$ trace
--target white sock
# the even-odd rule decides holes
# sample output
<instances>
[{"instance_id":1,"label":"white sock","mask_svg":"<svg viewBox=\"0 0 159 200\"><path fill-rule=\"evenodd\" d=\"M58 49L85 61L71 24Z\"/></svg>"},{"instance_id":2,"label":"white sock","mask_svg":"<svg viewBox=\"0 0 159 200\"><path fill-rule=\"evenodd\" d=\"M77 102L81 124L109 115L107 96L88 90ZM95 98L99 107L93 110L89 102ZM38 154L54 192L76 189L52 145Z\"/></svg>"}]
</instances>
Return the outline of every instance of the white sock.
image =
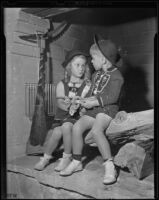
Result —
<instances>
[{"instance_id":1,"label":"white sock","mask_svg":"<svg viewBox=\"0 0 159 200\"><path fill-rule=\"evenodd\" d=\"M81 161L73 159L74 164L79 164Z\"/></svg>"},{"instance_id":2,"label":"white sock","mask_svg":"<svg viewBox=\"0 0 159 200\"><path fill-rule=\"evenodd\" d=\"M70 154L63 152L63 158L69 158L73 155L71 154Z\"/></svg>"},{"instance_id":3,"label":"white sock","mask_svg":"<svg viewBox=\"0 0 159 200\"><path fill-rule=\"evenodd\" d=\"M52 156L45 153L44 154L44 158L49 159L53 158L52 157Z\"/></svg>"}]
</instances>

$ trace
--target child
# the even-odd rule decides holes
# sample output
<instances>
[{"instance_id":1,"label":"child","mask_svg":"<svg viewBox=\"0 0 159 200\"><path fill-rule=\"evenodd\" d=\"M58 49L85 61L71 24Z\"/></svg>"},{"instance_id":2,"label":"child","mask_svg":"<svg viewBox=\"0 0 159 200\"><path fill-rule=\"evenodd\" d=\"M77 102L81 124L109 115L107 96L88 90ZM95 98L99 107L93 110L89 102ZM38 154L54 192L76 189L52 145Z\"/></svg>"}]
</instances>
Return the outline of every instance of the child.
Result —
<instances>
[{"instance_id":1,"label":"child","mask_svg":"<svg viewBox=\"0 0 159 200\"><path fill-rule=\"evenodd\" d=\"M49 131L48 136L50 136L46 143L45 147L46 146L44 155L39 162L35 165L34 169L38 170L42 170L48 165L51 158L52 158L52 154L58 145L61 138L63 138L64 148L63 157L55 169L57 171L61 171L70 163L71 159L71 149L72 145L71 138L72 127L75 122L79 117L80 107L79 100L85 96L90 88L90 84L89 80L85 78L87 55L79 50L69 51L66 56L65 60L62 65L67 70L68 74L70 74L69 78L61 81L57 84L56 93L57 102L58 106L55 118L61 120L61 122L56 128L54 125L54 129Z\"/></svg>"},{"instance_id":2,"label":"child","mask_svg":"<svg viewBox=\"0 0 159 200\"><path fill-rule=\"evenodd\" d=\"M105 169L104 184L110 184L116 182L116 172L112 157L109 143L104 133L110 122L114 117L118 111L118 100L121 88L123 84L123 78L121 74L115 65L119 58L118 52L116 47L114 43L109 40L100 40L99 42L97 36L95 36L95 44L91 45L90 52L92 59L92 63L96 71L93 77L92 84L89 93L81 105L87 109L85 114L74 124L72 132L73 152L73 159L71 163L65 169L60 172L60 175L64 176L71 175L73 172L82 170L81 156L83 145L83 133L87 130L89 130L93 137L103 158L104 162Z\"/></svg>"}]
</instances>

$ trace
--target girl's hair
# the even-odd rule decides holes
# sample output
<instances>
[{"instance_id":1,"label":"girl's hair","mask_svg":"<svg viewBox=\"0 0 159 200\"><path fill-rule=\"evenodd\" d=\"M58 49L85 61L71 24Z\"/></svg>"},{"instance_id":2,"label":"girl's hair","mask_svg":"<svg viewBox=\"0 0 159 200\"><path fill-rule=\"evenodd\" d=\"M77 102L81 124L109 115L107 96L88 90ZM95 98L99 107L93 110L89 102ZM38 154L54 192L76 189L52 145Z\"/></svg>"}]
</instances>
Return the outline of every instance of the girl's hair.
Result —
<instances>
[{"instance_id":1,"label":"girl's hair","mask_svg":"<svg viewBox=\"0 0 159 200\"><path fill-rule=\"evenodd\" d=\"M86 68L87 66L87 58L85 56L81 55L77 55L76 57L75 55L67 65L65 69L65 80L66 82L70 79L71 73L72 62L77 58L81 58L85 60L86 62ZM85 73L88 73L88 70L85 70ZM85 77L85 74L84 75Z\"/></svg>"}]
</instances>

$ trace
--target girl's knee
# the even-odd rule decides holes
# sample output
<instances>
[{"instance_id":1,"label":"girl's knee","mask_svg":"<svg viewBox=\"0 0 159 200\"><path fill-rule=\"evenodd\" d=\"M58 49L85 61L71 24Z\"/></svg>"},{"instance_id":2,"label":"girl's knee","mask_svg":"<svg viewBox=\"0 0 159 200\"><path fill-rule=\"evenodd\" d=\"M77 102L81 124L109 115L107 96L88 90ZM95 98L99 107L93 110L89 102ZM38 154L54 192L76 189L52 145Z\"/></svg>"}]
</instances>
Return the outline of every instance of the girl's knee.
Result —
<instances>
[{"instance_id":1,"label":"girl's knee","mask_svg":"<svg viewBox=\"0 0 159 200\"><path fill-rule=\"evenodd\" d=\"M82 124L80 122L76 122L73 126L72 131L73 135L78 135L82 134Z\"/></svg>"},{"instance_id":2,"label":"girl's knee","mask_svg":"<svg viewBox=\"0 0 159 200\"><path fill-rule=\"evenodd\" d=\"M72 129L73 124L69 122L65 122L62 126L62 130L67 130Z\"/></svg>"},{"instance_id":3,"label":"girl's knee","mask_svg":"<svg viewBox=\"0 0 159 200\"><path fill-rule=\"evenodd\" d=\"M52 133L52 137L58 139L60 139L62 134L61 129L60 127L57 127L53 129Z\"/></svg>"}]
</instances>

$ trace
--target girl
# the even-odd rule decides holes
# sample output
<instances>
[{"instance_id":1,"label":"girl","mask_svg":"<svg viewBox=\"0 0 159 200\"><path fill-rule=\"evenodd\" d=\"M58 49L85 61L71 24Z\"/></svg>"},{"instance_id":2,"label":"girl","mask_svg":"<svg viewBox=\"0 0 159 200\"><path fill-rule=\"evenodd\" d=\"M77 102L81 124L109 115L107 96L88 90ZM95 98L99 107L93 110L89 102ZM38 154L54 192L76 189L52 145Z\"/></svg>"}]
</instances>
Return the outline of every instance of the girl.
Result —
<instances>
[{"instance_id":1,"label":"girl","mask_svg":"<svg viewBox=\"0 0 159 200\"><path fill-rule=\"evenodd\" d=\"M70 51L66 56L65 60L62 65L66 69L69 76L63 80L58 83L56 89L56 95L58 108L54 119L60 119L60 124L49 131L48 136L50 136L46 143L45 151L44 155L39 162L35 165L34 169L38 170L42 170L48 165L51 158L52 158L52 154L60 142L61 138L63 138L64 148L63 156L59 163L55 169L57 171L61 171L71 162L72 134L71 136L72 130L72 126L80 116L80 113L82 113L82 110L80 106L80 102L81 98L85 97L87 93L90 88L90 81L86 77L86 67L87 55L79 50Z\"/></svg>"}]
</instances>

